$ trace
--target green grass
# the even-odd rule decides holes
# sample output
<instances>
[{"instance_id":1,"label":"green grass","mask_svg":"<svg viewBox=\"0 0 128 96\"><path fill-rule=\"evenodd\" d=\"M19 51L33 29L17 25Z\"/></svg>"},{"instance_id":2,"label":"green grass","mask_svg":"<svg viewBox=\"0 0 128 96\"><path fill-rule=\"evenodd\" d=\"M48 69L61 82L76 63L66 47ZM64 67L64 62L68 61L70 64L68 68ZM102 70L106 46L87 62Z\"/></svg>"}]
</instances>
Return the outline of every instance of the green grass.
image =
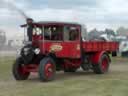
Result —
<instances>
[{"instance_id":1,"label":"green grass","mask_svg":"<svg viewBox=\"0 0 128 96\"><path fill-rule=\"evenodd\" d=\"M76 73L67 73L65 74L62 72L57 73L56 78L54 81L45 83L40 82L37 75L31 76L30 76L29 80L23 81L15 81L12 75L11 70L12 65L14 61L14 58L12 57L8 57L2 58L1 56L0 61L0 96L128 96L128 59L123 59L119 57L115 58L113 58L109 73L102 75L97 75L91 72L85 72L79 71Z\"/></svg>"}]
</instances>

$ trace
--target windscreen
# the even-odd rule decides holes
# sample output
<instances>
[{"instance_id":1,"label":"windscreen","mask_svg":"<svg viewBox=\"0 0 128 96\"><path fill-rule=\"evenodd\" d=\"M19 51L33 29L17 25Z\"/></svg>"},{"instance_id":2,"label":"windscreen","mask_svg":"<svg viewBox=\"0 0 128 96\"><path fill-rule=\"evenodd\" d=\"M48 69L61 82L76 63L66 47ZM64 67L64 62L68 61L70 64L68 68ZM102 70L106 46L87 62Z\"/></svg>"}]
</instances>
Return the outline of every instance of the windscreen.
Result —
<instances>
[{"instance_id":1,"label":"windscreen","mask_svg":"<svg viewBox=\"0 0 128 96\"><path fill-rule=\"evenodd\" d=\"M43 33L44 35L45 40L63 40L63 26L51 25L47 26L44 26L43 31L45 32Z\"/></svg>"}]
</instances>

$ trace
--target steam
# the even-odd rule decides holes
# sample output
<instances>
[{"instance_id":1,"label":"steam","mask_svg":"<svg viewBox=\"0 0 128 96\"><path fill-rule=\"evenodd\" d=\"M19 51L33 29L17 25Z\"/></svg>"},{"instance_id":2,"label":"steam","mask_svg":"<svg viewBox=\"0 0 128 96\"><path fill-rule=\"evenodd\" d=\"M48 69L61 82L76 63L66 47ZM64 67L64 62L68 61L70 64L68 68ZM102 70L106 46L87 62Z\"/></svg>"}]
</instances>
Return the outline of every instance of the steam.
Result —
<instances>
[{"instance_id":1,"label":"steam","mask_svg":"<svg viewBox=\"0 0 128 96\"><path fill-rule=\"evenodd\" d=\"M17 11L23 18L27 19L28 17L23 10L19 8L15 5L12 3L8 3L8 7Z\"/></svg>"},{"instance_id":2,"label":"steam","mask_svg":"<svg viewBox=\"0 0 128 96\"><path fill-rule=\"evenodd\" d=\"M19 12L19 16L20 15L26 20L28 17L23 10L17 7L14 3L14 1L10 0L2 0L2 3L7 6L7 8L11 11L15 10L18 14Z\"/></svg>"}]
</instances>

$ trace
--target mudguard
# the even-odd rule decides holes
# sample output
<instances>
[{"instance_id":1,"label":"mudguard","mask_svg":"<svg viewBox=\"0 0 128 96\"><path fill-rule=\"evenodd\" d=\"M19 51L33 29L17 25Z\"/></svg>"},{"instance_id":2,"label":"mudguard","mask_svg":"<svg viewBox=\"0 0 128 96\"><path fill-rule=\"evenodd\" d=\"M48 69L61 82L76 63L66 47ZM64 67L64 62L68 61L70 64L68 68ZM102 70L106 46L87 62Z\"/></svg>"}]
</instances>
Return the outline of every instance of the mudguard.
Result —
<instances>
[{"instance_id":1,"label":"mudguard","mask_svg":"<svg viewBox=\"0 0 128 96\"><path fill-rule=\"evenodd\" d=\"M110 57L108 53L109 52L103 51L99 51L101 52L97 52L91 56L91 62L94 64L98 64L100 60L100 59L104 53L105 54L109 57L109 59L110 63L111 61Z\"/></svg>"}]
</instances>

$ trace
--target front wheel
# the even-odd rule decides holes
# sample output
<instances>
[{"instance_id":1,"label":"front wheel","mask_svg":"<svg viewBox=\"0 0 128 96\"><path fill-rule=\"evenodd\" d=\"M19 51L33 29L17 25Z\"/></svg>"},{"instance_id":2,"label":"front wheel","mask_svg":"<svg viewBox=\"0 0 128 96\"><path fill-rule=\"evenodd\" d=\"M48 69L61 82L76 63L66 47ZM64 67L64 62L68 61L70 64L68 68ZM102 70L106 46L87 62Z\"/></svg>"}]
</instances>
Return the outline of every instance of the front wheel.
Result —
<instances>
[{"instance_id":1,"label":"front wheel","mask_svg":"<svg viewBox=\"0 0 128 96\"><path fill-rule=\"evenodd\" d=\"M93 68L93 71L97 74L103 74L107 72L108 72L109 66L110 61L108 55L104 54L100 57L102 58L100 59L98 64L92 64Z\"/></svg>"},{"instance_id":2,"label":"front wheel","mask_svg":"<svg viewBox=\"0 0 128 96\"><path fill-rule=\"evenodd\" d=\"M19 57L19 59L18 57L13 65L12 71L13 75L16 80L26 80L29 76L30 73L25 71L24 70L24 66L25 66L23 62L22 58Z\"/></svg>"},{"instance_id":3,"label":"front wheel","mask_svg":"<svg viewBox=\"0 0 128 96\"><path fill-rule=\"evenodd\" d=\"M47 57L42 60L41 61L39 66L39 70L38 74L39 72L39 77L41 81L50 81L54 79L55 77L56 68L55 63L53 59L49 57Z\"/></svg>"}]
</instances>

